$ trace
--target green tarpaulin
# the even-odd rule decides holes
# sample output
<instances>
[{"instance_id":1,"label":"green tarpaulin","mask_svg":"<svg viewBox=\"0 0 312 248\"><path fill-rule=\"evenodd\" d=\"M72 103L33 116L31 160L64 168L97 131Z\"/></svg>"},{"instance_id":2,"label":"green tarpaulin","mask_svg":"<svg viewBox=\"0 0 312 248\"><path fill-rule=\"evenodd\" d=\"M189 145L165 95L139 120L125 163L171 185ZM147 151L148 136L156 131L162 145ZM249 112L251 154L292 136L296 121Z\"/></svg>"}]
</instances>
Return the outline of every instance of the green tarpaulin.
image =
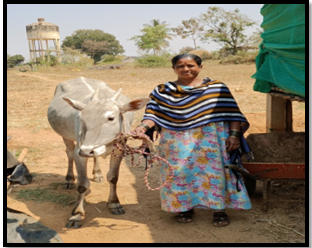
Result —
<instances>
[{"instance_id":1,"label":"green tarpaulin","mask_svg":"<svg viewBox=\"0 0 312 248\"><path fill-rule=\"evenodd\" d=\"M263 21L261 25L264 31L261 35L263 41L260 45L260 50L256 60L256 66L257 72L251 77L256 79L253 88L254 91L259 91L263 93L269 93L273 85L287 92L303 97L305 97L305 4L265 4L260 11L263 17Z\"/></svg>"}]
</instances>

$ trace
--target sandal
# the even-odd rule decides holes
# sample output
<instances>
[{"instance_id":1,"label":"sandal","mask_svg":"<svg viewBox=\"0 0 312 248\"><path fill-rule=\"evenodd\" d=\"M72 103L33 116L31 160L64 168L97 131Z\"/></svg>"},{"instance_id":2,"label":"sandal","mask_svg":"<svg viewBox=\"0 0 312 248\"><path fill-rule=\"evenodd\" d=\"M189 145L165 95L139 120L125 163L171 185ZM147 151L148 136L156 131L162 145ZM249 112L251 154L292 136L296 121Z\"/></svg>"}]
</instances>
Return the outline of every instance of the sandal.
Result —
<instances>
[{"instance_id":1,"label":"sandal","mask_svg":"<svg viewBox=\"0 0 312 248\"><path fill-rule=\"evenodd\" d=\"M230 220L228 216L225 212L217 212L213 213L213 226L218 227L222 227L226 226L230 224Z\"/></svg>"},{"instance_id":2,"label":"sandal","mask_svg":"<svg viewBox=\"0 0 312 248\"><path fill-rule=\"evenodd\" d=\"M177 222L183 223L187 223L192 222L192 218L194 213L194 211L192 208L191 210L184 212L179 213L176 217L175 215L175 219L177 220Z\"/></svg>"}]
</instances>

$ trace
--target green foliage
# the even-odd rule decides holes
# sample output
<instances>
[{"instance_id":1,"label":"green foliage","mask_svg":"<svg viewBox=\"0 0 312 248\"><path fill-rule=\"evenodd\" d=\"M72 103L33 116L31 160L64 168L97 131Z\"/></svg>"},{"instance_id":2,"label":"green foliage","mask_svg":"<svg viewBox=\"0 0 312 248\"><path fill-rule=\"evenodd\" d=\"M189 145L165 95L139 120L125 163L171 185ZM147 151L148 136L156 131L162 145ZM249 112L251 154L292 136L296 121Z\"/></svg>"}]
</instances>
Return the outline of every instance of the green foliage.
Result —
<instances>
[{"instance_id":1,"label":"green foliage","mask_svg":"<svg viewBox=\"0 0 312 248\"><path fill-rule=\"evenodd\" d=\"M171 65L170 59L169 57L165 55L161 56L155 55L147 55L137 59L135 63L136 66L141 67L153 68L162 67L170 67Z\"/></svg>"},{"instance_id":2,"label":"green foliage","mask_svg":"<svg viewBox=\"0 0 312 248\"><path fill-rule=\"evenodd\" d=\"M58 58L56 56L52 55L50 55L49 58L49 65L51 66L55 66L59 64Z\"/></svg>"},{"instance_id":3,"label":"green foliage","mask_svg":"<svg viewBox=\"0 0 312 248\"><path fill-rule=\"evenodd\" d=\"M38 65L45 66L55 66L59 64L58 59L57 57L51 54L49 55L45 55L44 58L40 57L38 57L36 58L38 63L40 64Z\"/></svg>"},{"instance_id":4,"label":"green foliage","mask_svg":"<svg viewBox=\"0 0 312 248\"><path fill-rule=\"evenodd\" d=\"M21 55L17 55L9 56L8 54L7 59L7 67L9 68L13 68L13 67L18 65L22 63L23 61L24 63L25 58Z\"/></svg>"},{"instance_id":5,"label":"green foliage","mask_svg":"<svg viewBox=\"0 0 312 248\"><path fill-rule=\"evenodd\" d=\"M250 19L245 15L241 14L238 9L231 11L226 11L220 7L209 7L206 13L201 14L200 18L200 22L203 23L204 27L208 26L207 27L203 37L202 36L202 41L207 41L211 40L222 45L224 49L227 49L233 55L237 54L240 48L253 46L254 44L249 44L249 38L244 33L245 29L252 26L257 23Z\"/></svg>"},{"instance_id":6,"label":"green foliage","mask_svg":"<svg viewBox=\"0 0 312 248\"><path fill-rule=\"evenodd\" d=\"M67 47L69 47L73 49L79 49L83 52L87 53L91 58L92 54L83 44L86 40L89 40L97 42L105 42L107 50L103 51L98 51L94 53L94 61L96 62L101 60L101 56L106 54L113 55L121 54L125 52L122 46L120 45L118 40L116 40L115 36L112 35L104 32L103 31L98 29L94 30L90 29L79 29L81 30L77 30L70 36L65 37L62 44L62 48Z\"/></svg>"},{"instance_id":7,"label":"green foliage","mask_svg":"<svg viewBox=\"0 0 312 248\"><path fill-rule=\"evenodd\" d=\"M171 40L173 35L169 33L170 29L167 26L169 25L164 22L160 23L160 21L155 19L151 21L152 25L145 24L143 29L141 29L142 35L134 36L129 39L135 41L135 44L141 51L146 52L152 51L154 55L158 54L162 52L164 48L168 47L169 45L168 39Z\"/></svg>"}]
</instances>

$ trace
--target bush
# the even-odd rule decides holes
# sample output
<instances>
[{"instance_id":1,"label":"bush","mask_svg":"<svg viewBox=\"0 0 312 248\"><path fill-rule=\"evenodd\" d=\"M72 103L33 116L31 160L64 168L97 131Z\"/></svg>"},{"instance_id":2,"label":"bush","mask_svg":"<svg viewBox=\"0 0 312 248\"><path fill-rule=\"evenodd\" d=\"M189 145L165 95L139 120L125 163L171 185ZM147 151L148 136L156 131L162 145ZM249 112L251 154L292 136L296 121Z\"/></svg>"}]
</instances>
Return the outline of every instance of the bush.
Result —
<instances>
[{"instance_id":1,"label":"bush","mask_svg":"<svg viewBox=\"0 0 312 248\"><path fill-rule=\"evenodd\" d=\"M94 60L88 57L80 57L79 60L77 60L74 64L70 64L75 66L78 67L89 67L93 66L94 62Z\"/></svg>"},{"instance_id":2,"label":"bush","mask_svg":"<svg viewBox=\"0 0 312 248\"><path fill-rule=\"evenodd\" d=\"M94 60L87 56L87 54L81 53L81 51L77 49L76 50L68 47L64 47L62 50L61 59L61 63L64 65L68 65L78 67L90 67L94 64Z\"/></svg>"},{"instance_id":3,"label":"bush","mask_svg":"<svg viewBox=\"0 0 312 248\"><path fill-rule=\"evenodd\" d=\"M210 59L214 60L218 60L221 59L220 52L218 51L212 51L211 54L212 58Z\"/></svg>"},{"instance_id":4,"label":"bush","mask_svg":"<svg viewBox=\"0 0 312 248\"><path fill-rule=\"evenodd\" d=\"M24 65L18 67L20 68L18 68L20 72L24 72L31 71L31 66L26 64Z\"/></svg>"},{"instance_id":5,"label":"bush","mask_svg":"<svg viewBox=\"0 0 312 248\"><path fill-rule=\"evenodd\" d=\"M258 55L258 51L256 52L239 52L235 55L231 55L226 57L222 59L221 58L220 64L250 64L255 63L256 56Z\"/></svg>"},{"instance_id":6,"label":"bush","mask_svg":"<svg viewBox=\"0 0 312 248\"><path fill-rule=\"evenodd\" d=\"M111 62L115 60L115 56L113 55L104 55L103 57L102 55L102 60L99 62Z\"/></svg>"},{"instance_id":7,"label":"bush","mask_svg":"<svg viewBox=\"0 0 312 248\"><path fill-rule=\"evenodd\" d=\"M97 63L97 65L101 64L114 63L121 63L122 61L125 57L126 56L118 55L104 55L103 57L102 55L102 59L101 61Z\"/></svg>"},{"instance_id":8,"label":"bush","mask_svg":"<svg viewBox=\"0 0 312 248\"><path fill-rule=\"evenodd\" d=\"M136 60L135 65L141 67L155 68L160 67L166 67L171 66L171 61L168 55L159 56L157 55L146 55L146 56L139 58Z\"/></svg>"},{"instance_id":9,"label":"bush","mask_svg":"<svg viewBox=\"0 0 312 248\"><path fill-rule=\"evenodd\" d=\"M58 59L56 56L49 54L51 55L45 55L44 58L40 57L38 57L36 58L38 63L40 64L38 65L45 66L55 66L59 64Z\"/></svg>"},{"instance_id":10,"label":"bush","mask_svg":"<svg viewBox=\"0 0 312 248\"><path fill-rule=\"evenodd\" d=\"M24 58L22 55L15 55L13 56L7 56L7 67L9 68L13 68L13 67L18 65L22 63L22 61L23 63L25 59Z\"/></svg>"}]
</instances>

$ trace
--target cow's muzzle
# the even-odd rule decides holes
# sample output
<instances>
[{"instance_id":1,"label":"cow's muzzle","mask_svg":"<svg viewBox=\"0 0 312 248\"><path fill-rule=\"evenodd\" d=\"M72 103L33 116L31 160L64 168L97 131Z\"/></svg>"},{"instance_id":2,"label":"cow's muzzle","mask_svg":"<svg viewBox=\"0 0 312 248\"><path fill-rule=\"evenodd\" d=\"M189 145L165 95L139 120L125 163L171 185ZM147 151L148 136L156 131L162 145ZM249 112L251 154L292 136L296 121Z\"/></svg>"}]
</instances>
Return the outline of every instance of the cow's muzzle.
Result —
<instances>
[{"instance_id":1,"label":"cow's muzzle","mask_svg":"<svg viewBox=\"0 0 312 248\"><path fill-rule=\"evenodd\" d=\"M79 150L78 154L82 157L94 157L102 155L106 150L106 146L104 145L93 149L81 147Z\"/></svg>"}]
</instances>

